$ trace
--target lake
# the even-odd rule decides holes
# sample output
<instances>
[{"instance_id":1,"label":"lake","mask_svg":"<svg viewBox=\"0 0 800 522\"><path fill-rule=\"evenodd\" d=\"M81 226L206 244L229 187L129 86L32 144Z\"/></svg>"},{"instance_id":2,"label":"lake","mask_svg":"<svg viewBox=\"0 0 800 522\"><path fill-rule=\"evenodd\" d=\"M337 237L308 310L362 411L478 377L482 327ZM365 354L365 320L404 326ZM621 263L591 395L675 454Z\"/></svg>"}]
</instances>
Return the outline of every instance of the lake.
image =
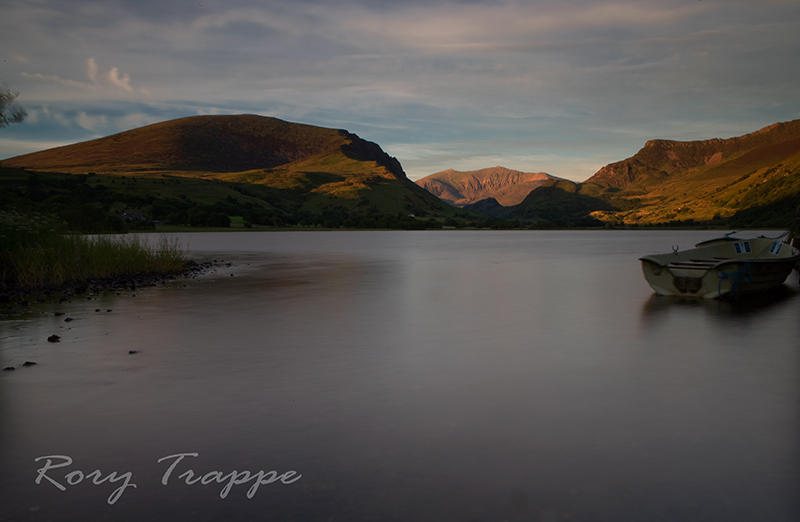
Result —
<instances>
[{"instance_id":1,"label":"lake","mask_svg":"<svg viewBox=\"0 0 800 522\"><path fill-rule=\"evenodd\" d=\"M795 521L800 519L800 308L797 271L775 294L737 303L656 297L643 279L638 256L684 248L719 234L712 231L213 232L179 235L191 257L216 261L215 272L150 288L75 297L72 302L38 304L27 314L0 320L0 365L18 369L0 373L0 520L17 521L507 521Z\"/></svg>"}]
</instances>

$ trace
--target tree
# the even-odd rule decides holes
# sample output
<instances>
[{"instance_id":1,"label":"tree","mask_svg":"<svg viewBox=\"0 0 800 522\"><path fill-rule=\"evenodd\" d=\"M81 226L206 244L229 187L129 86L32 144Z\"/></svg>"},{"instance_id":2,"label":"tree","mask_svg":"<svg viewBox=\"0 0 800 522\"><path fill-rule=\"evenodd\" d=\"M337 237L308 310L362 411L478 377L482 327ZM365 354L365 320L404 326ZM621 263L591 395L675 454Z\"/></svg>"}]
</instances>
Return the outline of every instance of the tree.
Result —
<instances>
[{"instance_id":1,"label":"tree","mask_svg":"<svg viewBox=\"0 0 800 522\"><path fill-rule=\"evenodd\" d=\"M21 107L13 102L19 94L18 92L12 91L4 87L0 87L0 129L14 123L21 123L27 115L27 112Z\"/></svg>"}]
</instances>

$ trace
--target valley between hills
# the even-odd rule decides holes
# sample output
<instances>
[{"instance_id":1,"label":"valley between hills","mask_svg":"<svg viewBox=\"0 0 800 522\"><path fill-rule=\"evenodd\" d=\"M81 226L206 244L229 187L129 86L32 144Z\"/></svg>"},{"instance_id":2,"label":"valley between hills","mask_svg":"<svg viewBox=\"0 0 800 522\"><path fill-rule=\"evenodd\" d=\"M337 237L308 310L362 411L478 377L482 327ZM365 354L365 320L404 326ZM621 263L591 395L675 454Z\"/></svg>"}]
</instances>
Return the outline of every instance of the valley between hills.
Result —
<instances>
[{"instance_id":1,"label":"valley between hills","mask_svg":"<svg viewBox=\"0 0 800 522\"><path fill-rule=\"evenodd\" d=\"M380 146L341 129L330 129L253 115L198 116L168 121L93 140L7 159L0 162L0 205L20 213L38 212L60 216L73 230L88 232L154 228L154 223L202 227L260 227L311 226L330 228L419 228L464 227L521 228L667 226L752 227L783 228L791 223L800 199L800 120L776 124L740 137L687 142L650 139L633 157L607 165L581 184L544 173L525 173L498 166L469 172L446 170L413 182L407 178L399 161L385 153Z\"/></svg>"}]
</instances>

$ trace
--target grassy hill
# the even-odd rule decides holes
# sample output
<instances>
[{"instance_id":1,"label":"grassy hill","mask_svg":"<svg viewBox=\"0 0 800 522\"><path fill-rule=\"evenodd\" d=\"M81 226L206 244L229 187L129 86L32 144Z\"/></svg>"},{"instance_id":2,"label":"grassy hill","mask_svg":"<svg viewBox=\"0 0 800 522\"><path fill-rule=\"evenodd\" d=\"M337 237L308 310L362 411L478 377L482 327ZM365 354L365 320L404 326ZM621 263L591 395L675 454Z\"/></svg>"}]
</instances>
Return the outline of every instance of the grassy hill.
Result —
<instances>
[{"instance_id":1,"label":"grassy hill","mask_svg":"<svg viewBox=\"0 0 800 522\"><path fill-rule=\"evenodd\" d=\"M291 123L273 118L250 115L231 116L197 116L163 122L89 141L19 156L2 162L5 167L25 167L30 170L85 174L90 172L127 175L153 173L184 175L195 177L212 176L218 173L242 171L257 168L270 168L308 157L344 145L350 139L345 131Z\"/></svg>"},{"instance_id":2,"label":"grassy hill","mask_svg":"<svg viewBox=\"0 0 800 522\"><path fill-rule=\"evenodd\" d=\"M73 189L81 204L102 208L109 215L125 213L185 224L205 222L189 216L220 214L243 217L254 224L330 223L335 224L365 218L367 224L377 216L418 216L455 217L458 211L439 200L407 179L399 162L374 144L344 130L330 129L253 115L200 116L168 121L98 139L3 160L0 172L0 200L25 206L27 201L47 206L61 195L60 205L68 204L64 199Z\"/></svg>"}]
</instances>

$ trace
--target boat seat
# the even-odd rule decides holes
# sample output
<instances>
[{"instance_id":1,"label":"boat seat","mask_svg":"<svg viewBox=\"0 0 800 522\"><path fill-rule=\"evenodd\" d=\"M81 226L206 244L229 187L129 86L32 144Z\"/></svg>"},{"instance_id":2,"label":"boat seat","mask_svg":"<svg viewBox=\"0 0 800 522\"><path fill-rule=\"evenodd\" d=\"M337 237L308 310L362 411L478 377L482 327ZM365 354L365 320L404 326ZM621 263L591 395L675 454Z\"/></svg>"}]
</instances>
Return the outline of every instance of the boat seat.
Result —
<instances>
[{"instance_id":1,"label":"boat seat","mask_svg":"<svg viewBox=\"0 0 800 522\"><path fill-rule=\"evenodd\" d=\"M707 260L693 260L687 261L676 261L669 264L670 267L688 269L701 269L705 270L711 268L717 264L717 261Z\"/></svg>"}]
</instances>

